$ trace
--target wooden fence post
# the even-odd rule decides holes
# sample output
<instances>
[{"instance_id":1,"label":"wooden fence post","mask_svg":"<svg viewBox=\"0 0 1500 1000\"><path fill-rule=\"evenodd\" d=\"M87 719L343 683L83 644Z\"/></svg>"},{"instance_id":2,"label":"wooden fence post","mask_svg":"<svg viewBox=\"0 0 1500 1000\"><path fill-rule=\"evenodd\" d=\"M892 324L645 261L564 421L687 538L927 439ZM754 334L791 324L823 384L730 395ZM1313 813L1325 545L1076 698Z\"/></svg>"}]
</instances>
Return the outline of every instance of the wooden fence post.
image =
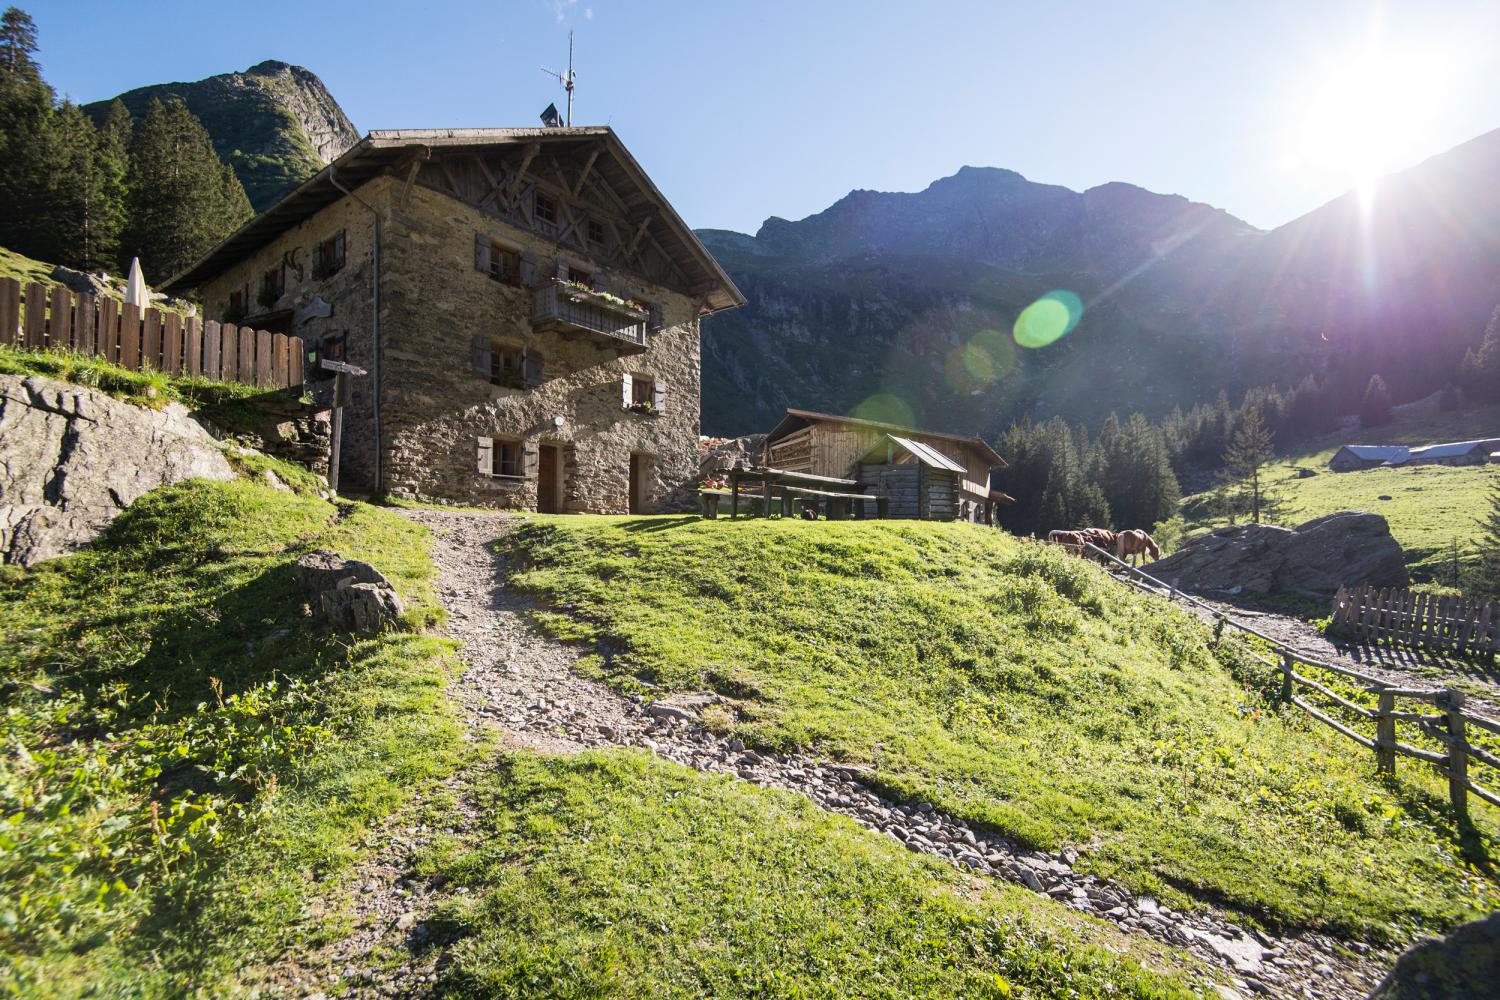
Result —
<instances>
[{"instance_id":1,"label":"wooden fence post","mask_svg":"<svg viewBox=\"0 0 1500 1000\"><path fill-rule=\"evenodd\" d=\"M1291 654L1285 652L1281 653L1281 702L1290 703L1293 696L1293 678L1294 662Z\"/></svg>"},{"instance_id":2,"label":"wooden fence post","mask_svg":"<svg viewBox=\"0 0 1500 1000\"><path fill-rule=\"evenodd\" d=\"M1468 748L1466 740L1465 719L1462 710L1464 699L1463 693L1455 689L1447 689L1443 694L1441 705L1446 709L1448 736L1448 758L1446 768L1449 780L1450 799L1456 815L1461 821L1468 821L1467 799L1467 766Z\"/></svg>"},{"instance_id":3,"label":"wooden fence post","mask_svg":"<svg viewBox=\"0 0 1500 1000\"><path fill-rule=\"evenodd\" d=\"M1388 691L1378 691L1378 703L1376 717L1376 737L1377 773L1394 774L1396 761L1395 738L1395 720L1392 715L1395 709L1395 696Z\"/></svg>"}]
</instances>

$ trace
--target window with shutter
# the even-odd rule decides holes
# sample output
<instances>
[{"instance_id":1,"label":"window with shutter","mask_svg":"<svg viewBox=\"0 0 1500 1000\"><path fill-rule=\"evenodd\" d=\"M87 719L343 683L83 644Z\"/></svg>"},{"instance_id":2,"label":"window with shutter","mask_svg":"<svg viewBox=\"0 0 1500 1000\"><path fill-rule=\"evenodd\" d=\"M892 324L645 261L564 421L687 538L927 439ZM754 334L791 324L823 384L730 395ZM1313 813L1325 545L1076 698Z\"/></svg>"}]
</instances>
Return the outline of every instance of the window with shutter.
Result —
<instances>
[{"instance_id":1,"label":"window with shutter","mask_svg":"<svg viewBox=\"0 0 1500 1000\"><path fill-rule=\"evenodd\" d=\"M345 261L345 231L341 230L314 246L313 251L313 275L317 278L325 278L334 274L341 270Z\"/></svg>"},{"instance_id":2,"label":"window with shutter","mask_svg":"<svg viewBox=\"0 0 1500 1000\"><path fill-rule=\"evenodd\" d=\"M492 384L508 388L526 388L524 371L524 352L521 347L491 339L489 347L490 366L489 379Z\"/></svg>"},{"instance_id":3,"label":"window with shutter","mask_svg":"<svg viewBox=\"0 0 1500 1000\"><path fill-rule=\"evenodd\" d=\"M535 283L538 262L536 256L530 253L522 253L519 264L519 273L522 284L528 286Z\"/></svg>"},{"instance_id":4,"label":"window with shutter","mask_svg":"<svg viewBox=\"0 0 1500 1000\"><path fill-rule=\"evenodd\" d=\"M524 475L523 445L518 439L493 439L493 476L518 478Z\"/></svg>"},{"instance_id":5,"label":"window with shutter","mask_svg":"<svg viewBox=\"0 0 1500 1000\"><path fill-rule=\"evenodd\" d=\"M622 377L622 407L629 408L633 401L633 378L632 374L627 372Z\"/></svg>"},{"instance_id":6,"label":"window with shutter","mask_svg":"<svg viewBox=\"0 0 1500 1000\"><path fill-rule=\"evenodd\" d=\"M625 407L633 412L648 413L654 412L657 408L656 383L651 377L637 373L630 373L625 376Z\"/></svg>"},{"instance_id":7,"label":"window with shutter","mask_svg":"<svg viewBox=\"0 0 1500 1000\"><path fill-rule=\"evenodd\" d=\"M658 380L654 385L651 398L654 412L659 413L664 412L666 400L666 392L664 384Z\"/></svg>"}]
</instances>

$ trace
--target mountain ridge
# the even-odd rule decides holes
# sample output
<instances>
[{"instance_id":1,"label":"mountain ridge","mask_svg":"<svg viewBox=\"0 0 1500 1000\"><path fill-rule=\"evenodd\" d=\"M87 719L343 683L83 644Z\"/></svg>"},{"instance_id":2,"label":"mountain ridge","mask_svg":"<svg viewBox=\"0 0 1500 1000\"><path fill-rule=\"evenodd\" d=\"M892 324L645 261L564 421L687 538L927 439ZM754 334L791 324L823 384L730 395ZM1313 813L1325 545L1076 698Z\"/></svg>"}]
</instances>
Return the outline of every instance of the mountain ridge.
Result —
<instances>
[{"instance_id":1,"label":"mountain ridge","mask_svg":"<svg viewBox=\"0 0 1500 1000\"><path fill-rule=\"evenodd\" d=\"M277 60L264 60L243 71L219 74L196 81L163 83L136 88L111 98L84 105L83 110L99 122L114 100L120 99L138 122L151 101L179 95L208 131L219 156L235 170L256 212L264 211L281 196L356 143L361 136L318 76L304 67Z\"/></svg>"},{"instance_id":2,"label":"mountain ridge","mask_svg":"<svg viewBox=\"0 0 1500 1000\"><path fill-rule=\"evenodd\" d=\"M1274 381L1286 386L1312 374L1328 379L1349 412L1372 373L1382 373L1399 398L1417 398L1445 385L1500 296L1500 195L1486 179L1500 174L1500 130L1495 130L1383 180L1380 197L1384 221L1370 229L1346 194L1281 227L1264 231L1214 206L1116 181L1079 191L1030 181L1011 169L966 166L916 192L855 191L797 222L772 216L753 234L701 229L699 234L751 300L746 308L707 320L704 329L704 431L722 436L764 430L787 405L853 411L877 396L896 396L912 419L988 435L1023 416L1098 420L1113 409L1154 413ZM1012 323L1029 302L1057 287L1076 293L1087 306L1076 331L1042 350L1022 350L1007 341ZM876 272L881 278L851 313L850 292ZM973 354L976 337L992 355L987 361Z\"/></svg>"}]
</instances>

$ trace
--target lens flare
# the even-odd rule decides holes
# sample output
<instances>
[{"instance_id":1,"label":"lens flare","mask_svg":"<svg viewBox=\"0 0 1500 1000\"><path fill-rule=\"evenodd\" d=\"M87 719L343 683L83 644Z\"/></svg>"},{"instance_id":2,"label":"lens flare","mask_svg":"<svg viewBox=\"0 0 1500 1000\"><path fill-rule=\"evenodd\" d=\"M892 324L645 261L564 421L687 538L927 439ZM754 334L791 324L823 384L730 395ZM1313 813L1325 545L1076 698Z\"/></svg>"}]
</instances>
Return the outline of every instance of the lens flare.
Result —
<instances>
[{"instance_id":1,"label":"lens flare","mask_svg":"<svg viewBox=\"0 0 1500 1000\"><path fill-rule=\"evenodd\" d=\"M995 382L1010 376L1016 366L1016 347L1011 337L1001 330L987 328L977 332L970 341L970 347L982 350L988 358Z\"/></svg>"},{"instance_id":2,"label":"lens flare","mask_svg":"<svg viewBox=\"0 0 1500 1000\"><path fill-rule=\"evenodd\" d=\"M944 371L948 385L958 392L971 395L979 393L1008 376L1015 366L1015 348L1009 336L999 330L985 329L977 332L968 342L951 350L945 358Z\"/></svg>"},{"instance_id":3,"label":"lens flare","mask_svg":"<svg viewBox=\"0 0 1500 1000\"><path fill-rule=\"evenodd\" d=\"M1081 299L1073 292L1066 290L1056 290L1048 293L1026 307L1016 319L1013 333L1015 341L1023 347L1037 349L1052 344L1074 329L1082 318L1084 309Z\"/></svg>"},{"instance_id":4,"label":"lens flare","mask_svg":"<svg viewBox=\"0 0 1500 1000\"><path fill-rule=\"evenodd\" d=\"M877 421L906 426L916 426L916 419L912 409L905 401L890 393L877 393L867 398L853 408L849 415L857 418Z\"/></svg>"}]
</instances>

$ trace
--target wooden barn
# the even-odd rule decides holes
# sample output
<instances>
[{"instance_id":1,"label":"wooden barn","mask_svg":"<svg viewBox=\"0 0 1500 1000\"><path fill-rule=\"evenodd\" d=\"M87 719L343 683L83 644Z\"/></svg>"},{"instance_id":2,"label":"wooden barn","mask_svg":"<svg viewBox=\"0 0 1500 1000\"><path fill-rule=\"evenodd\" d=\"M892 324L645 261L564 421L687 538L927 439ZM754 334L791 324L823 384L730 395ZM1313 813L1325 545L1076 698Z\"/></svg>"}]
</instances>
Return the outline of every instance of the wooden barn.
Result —
<instances>
[{"instance_id":1,"label":"wooden barn","mask_svg":"<svg viewBox=\"0 0 1500 1000\"><path fill-rule=\"evenodd\" d=\"M993 523L994 504L1014 502L1008 495L990 488L991 473L1008 465L990 445L976 437L926 431L876 421L788 408L786 417L768 434L764 447L764 464L776 469L859 481L867 493L888 498L888 517L934 520L963 520L986 524Z\"/></svg>"}]
</instances>

